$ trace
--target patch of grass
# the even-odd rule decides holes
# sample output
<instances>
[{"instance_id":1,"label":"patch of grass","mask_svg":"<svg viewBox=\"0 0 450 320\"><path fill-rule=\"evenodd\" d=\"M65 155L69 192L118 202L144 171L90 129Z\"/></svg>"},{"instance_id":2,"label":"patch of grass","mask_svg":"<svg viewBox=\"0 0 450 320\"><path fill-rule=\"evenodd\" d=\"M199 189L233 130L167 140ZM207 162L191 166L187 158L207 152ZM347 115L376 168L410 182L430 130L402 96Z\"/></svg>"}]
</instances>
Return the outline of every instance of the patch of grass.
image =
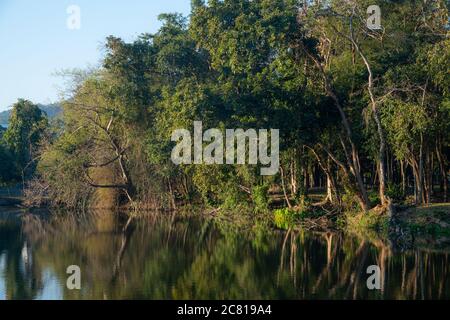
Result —
<instances>
[{"instance_id":1,"label":"patch of grass","mask_svg":"<svg viewBox=\"0 0 450 320\"><path fill-rule=\"evenodd\" d=\"M426 224L428 225L414 224L415 223L407 225L407 226L410 230L412 232L416 234L429 234L435 236L450 236L450 229L448 228L443 227L437 224Z\"/></svg>"},{"instance_id":2,"label":"patch of grass","mask_svg":"<svg viewBox=\"0 0 450 320\"><path fill-rule=\"evenodd\" d=\"M274 217L274 223L277 228L284 229L288 229L296 225L302 218L303 212L287 208L282 208L284 209L278 209L273 211Z\"/></svg>"},{"instance_id":3,"label":"patch of grass","mask_svg":"<svg viewBox=\"0 0 450 320\"><path fill-rule=\"evenodd\" d=\"M450 236L450 203L440 203L438 204L432 204L418 207L414 207L404 211L399 214L399 220L403 227L408 229L412 232L418 234L428 234L436 236Z\"/></svg>"},{"instance_id":4,"label":"patch of grass","mask_svg":"<svg viewBox=\"0 0 450 320\"><path fill-rule=\"evenodd\" d=\"M295 226L300 224L307 219L313 219L321 217L325 213L322 211L318 211L310 209L294 209L284 208L280 209L274 210L273 215L274 223L277 228L284 229L288 229Z\"/></svg>"},{"instance_id":5,"label":"patch of grass","mask_svg":"<svg viewBox=\"0 0 450 320\"><path fill-rule=\"evenodd\" d=\"M389 220L386 214L375 209L365 212L346 212L344 215L345 222L341 221L341 227L344 223L347 229L360 232L369 231L375 231L382 234L387 234L389 226Z\"/></svg>"}]
</instances>

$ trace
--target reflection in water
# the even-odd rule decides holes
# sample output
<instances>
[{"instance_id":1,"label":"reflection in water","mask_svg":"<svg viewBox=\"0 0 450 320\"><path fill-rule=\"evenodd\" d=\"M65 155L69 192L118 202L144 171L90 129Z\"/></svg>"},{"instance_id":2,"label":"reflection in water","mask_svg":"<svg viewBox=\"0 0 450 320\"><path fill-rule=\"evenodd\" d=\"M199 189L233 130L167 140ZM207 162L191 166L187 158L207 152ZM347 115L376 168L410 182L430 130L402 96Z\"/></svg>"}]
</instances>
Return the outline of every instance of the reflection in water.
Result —
<instances>
[{"instance_id":1,"label":"reflection in water","mask_svg":"<svg viewBox=\"0 0 450 320\"><path fill-rule=\"evenodd\" d=\"M11 219L0 218L0 299L372 299L450 299L450 266L447 251L411 250L397 253L381 240L364 240L340 233L278 232L255 228L252 232L240 233L226 224L198 218L183 218L173 215L153 214L137 219L125 218L118 214L109 212L98 212L85 216L64 214L43 218L29 214ZM81 290L67 290L66 285L66 268L71 265L80 265L82 274ZM367 290L367 266L375 264L381 267L381 290Z\"/></svg>"},{"instance_id":2,"label":"reflection in water","mask_svg":"<svg viewBox=\"0 0 450 320\"><path fill-rule=\"evenodd\" d=\"M42 289L42 284L41 273L36 269L36 265L32 263L32 254L30 248L27 243L23 238L21 234L21 225L13 220L9 219L4 221L0 219L0 299L33 299Z\"/></svg>"}]
</instances>

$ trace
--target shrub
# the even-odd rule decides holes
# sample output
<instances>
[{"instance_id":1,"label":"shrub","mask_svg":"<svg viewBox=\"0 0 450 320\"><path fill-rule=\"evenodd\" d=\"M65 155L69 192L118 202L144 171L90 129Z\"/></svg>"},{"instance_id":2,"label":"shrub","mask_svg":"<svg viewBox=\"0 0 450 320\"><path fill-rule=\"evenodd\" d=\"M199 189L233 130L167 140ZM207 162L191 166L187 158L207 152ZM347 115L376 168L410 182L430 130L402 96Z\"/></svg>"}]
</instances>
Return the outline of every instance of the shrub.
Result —
<instances>
[{"instance_id":1,"label":"shrub","mask_svg":"<svg viewBox=\"0 0 450 320\"><path fill-rule=\"evenodd\" d=\"M371 206L373 207L380 203L381 200L380 199L379 192L376 190L371 190L368 194L369 201Z\"/></svg>"},{"instance_id":2,"label":"shrub","mask_svg":"<svg viewBox=\"0 0 450 320\"><path fill-rule=\"evenodd\" d=\"M398 184L389 183L385 194L391 199L395 201L400 201L405 199L405 196L400 185Z\"/></svg>"},{"instance_id":3,"label":"shrub","mask_svg":"<svg viewBox=\"0 0 450 320\"><path fill-rule=\"evenodd\" d=\"M288 229L294 225L300 218L299 214L295 211L291 209L287 208L282 208L284 209L278 209L274 211L274 223L277 228L284 229Z\"/></svg>"},{"instance_id":4,"label":"shrub","mask_svg":"<svg viewBox=\"0 0 450 320\"><path fill-rule=\"evenodd\" d=\"M280 209L274 210L274 222L275 226L281 229L288 229L298 223L302 220L312 217L316 216L316 213L312 211L302 210L299 211L287 208Z\"/></svg>"},{"instance_id":5,"label":"shrub","mask_svg":"<svg viewBox=\"0 0 450 320\"><path fill-rule=\"evenodd\" d=\"M269 186L267 185L257 185L259 186L255 186L252 190L252 197L253 203L257 212L264 212L268 211L269 207L269 201L268 194Z\"/></svg>"},{"instance_id":6,"label":"shrub","mask_svg":"<svg viewBox=\"0 0 450 320\"><path fill-rule=\"evenodd\" d=\"M342 203L346 210L349 211L361 211L361 208L357 200L355 193L351 190L346 188L345 191L345 192L342 197Z\"/></svg>"},{"instance_id":7,"label":"shrub","mask_svg":"<svg viewBox=\"0 0 450 320\"><path fill-rule=\"evenodd\" d=\"M372 210L365 213L359 213L355 214L354 212L346 212L346 223L349 228L355 230L373 230L378 231L384 233L388 230L389 226L389 220L387 215Z\"/></svg>"}]
</instances>

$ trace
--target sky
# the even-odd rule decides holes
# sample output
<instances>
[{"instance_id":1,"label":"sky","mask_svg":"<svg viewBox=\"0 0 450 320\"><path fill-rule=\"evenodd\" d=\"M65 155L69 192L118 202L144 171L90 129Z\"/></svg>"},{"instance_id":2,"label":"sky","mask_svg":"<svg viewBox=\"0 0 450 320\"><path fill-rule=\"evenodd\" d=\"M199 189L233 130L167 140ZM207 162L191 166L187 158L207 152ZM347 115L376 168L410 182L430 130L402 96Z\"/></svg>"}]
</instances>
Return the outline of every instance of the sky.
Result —
<instances>
[{"instance_id":1,"label":"sky","mask_svg":"<svg viewBox=\"0 0 450 320\"><path fill-rule=\"evenodd\" d=\"M177 12L188 15L190 11L190 0L41 0L37 1L27 0L0 0L0 112L5 110L20 98L28 99L36 103L49 103L57 101L64 86L64 80L54 73L66 69L95 67L99 65L103 55L102 46L107 36L113 35L130 42L143 32L156 32L161 25L157 18L158 14ZM78 25L71 23L77 12L67 10L74 5L80 9L80 29L72 29Z\"/></svg>"}]
</instances>

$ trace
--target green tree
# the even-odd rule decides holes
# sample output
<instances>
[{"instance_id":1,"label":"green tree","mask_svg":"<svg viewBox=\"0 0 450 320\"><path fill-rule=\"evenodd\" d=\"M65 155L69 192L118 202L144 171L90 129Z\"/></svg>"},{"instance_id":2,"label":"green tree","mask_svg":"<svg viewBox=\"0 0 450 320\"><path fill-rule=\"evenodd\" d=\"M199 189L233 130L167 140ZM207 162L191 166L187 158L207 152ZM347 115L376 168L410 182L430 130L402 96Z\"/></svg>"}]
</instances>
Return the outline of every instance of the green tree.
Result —
<instances>
[{"instance_id":1,"label":"green tree","mask_svg":"<svg viewBox=\"0 0 450 320\"><path fill-rule=\"evenodd\" d=\"M13 157L18 171L18 175L22 174L22 171L28 168L32 169L32 163L40 142L44 135L45 131L48 126L48 121L46 115L35 105L30 101L19 99L17 103L13 105L13 107L9 122L9 125L3 136L4 144Z\"/></svg>"}]
</instances>

